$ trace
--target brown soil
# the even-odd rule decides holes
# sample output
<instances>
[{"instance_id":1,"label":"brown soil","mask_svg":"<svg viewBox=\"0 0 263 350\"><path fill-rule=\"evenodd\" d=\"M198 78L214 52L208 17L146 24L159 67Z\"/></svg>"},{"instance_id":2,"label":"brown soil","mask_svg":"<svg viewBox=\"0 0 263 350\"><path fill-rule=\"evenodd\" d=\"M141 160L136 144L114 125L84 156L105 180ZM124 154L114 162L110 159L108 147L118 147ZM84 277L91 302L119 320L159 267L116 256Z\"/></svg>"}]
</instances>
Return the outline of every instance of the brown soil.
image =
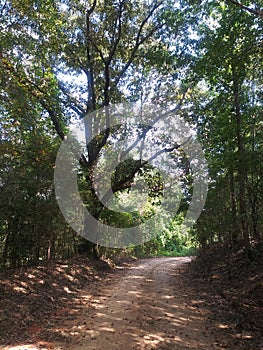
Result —
<instances>
[{"instance_id":1,"label":"brown soil","mask_svg":"<svg viewBox=\"0 0 263 350\"><path fill-rule=\"evenodd\" d=\"M189 262L190 258L159 258L140 261L133 265L126 274L112 284L108 285L102 299L98 299L97 311L90 321L85 320L89 327L82 326L83 339L80 345L69 347L73 350L79 350L86 349L93 350L137 349L207 349L220 349L214 337L205 326L204 321L207 315L206 310L194 307L195 301L190 298L181 281L180 276L181 269L185 263Z\"/></svg>"},{"instance_id":2,"label":"brown soil","mask_svg":"<svg viewBox=\"0 0 263 350\"><path fill-rule=\"evenodd\" d=\"M189 266L182 276L190 283L198 294L203 303L203 307L208 308L211 312L208 321L213 329L217 329L220 338L231 339L232 349L257 350L263 350L263 249L259 246L253 245L252 260L248 258L242 249L238 251L234 252L221 244L215 244L202 251L199 257L193 262Z\"/></svg>"},{"instance_id":3,"label":"brown soil","mask_svg":"<svg viewBox=\"0 0 263 350\"><path fill-rule=\"evenodd\" d=\"M197 290L194 285L197 279L190 280L189 266L190 258L157 258L136 261L110 271L108 265L97 266L78 261L71 265L55 265L50 271L50 278L47 271L43 271L42 281L38 275L31 270L23 272L24 280L20 276L5 278L5 284L0 287L5 293L0 301L1 313L0 325L2 332L0 349L16 350L21 349L88 350L128 350L137 349L184 350L251 349L243 339L235 339L224 322L218 321L214 316L214 310L208 302L212 296L209 292L209 284L205 284L204 289ZM8 291L11 305L7 305ZM253 350L261 348L255 346ZM21 312L25 319L21 318Z\"/></svg>"}]
</instances>

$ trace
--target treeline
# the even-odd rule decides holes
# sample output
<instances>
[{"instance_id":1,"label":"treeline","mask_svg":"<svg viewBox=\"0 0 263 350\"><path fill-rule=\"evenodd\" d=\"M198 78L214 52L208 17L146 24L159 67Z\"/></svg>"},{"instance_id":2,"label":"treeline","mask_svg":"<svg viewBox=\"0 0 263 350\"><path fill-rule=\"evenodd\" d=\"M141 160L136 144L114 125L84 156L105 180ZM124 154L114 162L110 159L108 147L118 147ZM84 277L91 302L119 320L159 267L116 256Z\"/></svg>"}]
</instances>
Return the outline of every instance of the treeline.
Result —
<instances>
[{"instance_id":1,"label":"treeline","mask_svg":"<svg viewBox=\"0 0 263 350\"><path fill-rule=\"evenodd\" d=\"M216 29L212 28L207 31L201 45L204 50L203 56L197 64L205 85L205 91L199 95L199 105L194 111L199 117L197 121L209 164L210 186L204 212L198 222L197 227L197 236L200 243L204 246L210 242L221 241L234 248L244 248L249 256L251 252L251 242L262 242L263 216L263 188L262 184L263 162L263 155L262 122L263 118L262 99L262 40L262 18L248 15L244 12L232 8L227 11L216 11L217 20Z\"/></svg>"},{"instance_id":2,"label":"treeline","mask_svg":"<svg viewBox=\"0 0 263 350\"><path fill-rule=\"evenodd\" d=\"M262 242L263 211L262 196L263 153L262 148L263 119L262 100L262 18L255 12L238 7L230 2L198 1L167 2L121 1L89 2L85 5L80 1L42 1L27 0L23 2L1 0L0 51L0 263L1 267L14 267L68 257L84 250L92 256L123 254L186 254L193 248L220 241L234 247L244 248L250 255L252 241ZM110 104L135 101L150 102L168 107L180 102L177 113L197 129L199 140L204 149L209 169L209 190L205 208L194 229L185 236L179 229L191 195L191 173L186 161L179 165L187 177L182 186L185 197L174 220L151 240L143 245L122 250L99 247L82 239L68 226L59 210L54 193L54 170L57 151L69 128L70 122ZM93 168L105 146L108 136L106 131L102 138L89 146L87 161L81 164L84 169L88 198L86 205L92 208L95 217L101 218L102 214L92 190ZM127 191L136 173L129 167L119 174L114 185L117 191ZM164 149L171 149L175 158L185 159L181 154L175 152L176 148L165 136L162 140ZM142 162L135 171L142 172L146 169ZM122 216L119 220L129 221L130 217ZM259 0L255 8L263 4ZM106 213L106 222L110 220Z\"/></svg>"}]
</instances>

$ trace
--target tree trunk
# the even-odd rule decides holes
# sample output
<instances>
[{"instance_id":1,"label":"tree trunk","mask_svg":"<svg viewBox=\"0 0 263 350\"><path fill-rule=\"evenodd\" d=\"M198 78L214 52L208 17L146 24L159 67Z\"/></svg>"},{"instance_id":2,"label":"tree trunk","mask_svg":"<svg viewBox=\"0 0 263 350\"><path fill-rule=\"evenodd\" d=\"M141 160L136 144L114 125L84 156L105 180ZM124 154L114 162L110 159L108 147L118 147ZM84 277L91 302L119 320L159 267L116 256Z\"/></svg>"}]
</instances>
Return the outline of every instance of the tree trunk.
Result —
<instances>
[{"instance_id":1,"label":"tree trunk","mask_svg":"<svg viewBox=\"0 0 263 350\"><path fill-rule=\"evenodd\" d=\"M246 171L245 152L244 141L242 133L242 117L240 104L239 87L239 83L237 74L233 66L233 93L234 105L236 121L236 132L238 148L238 172L239 194L239 207L242 235L244 242L244 247L248 257L251 255L251 247L249 233L249 228L247 216L246 193Z\"/></svg>"},{"instance_id":2,"label":"tree trunk","mask_svg":"<svg viewBox=\"0 0 263 350\"><path fill-rule=\"evenodd\" d=\"M51 232L49 238L48 242L47 257L48 262L52 260L54 257L55 248L55 244L53 243L55 243L54 238L52 233Z\"/></svg>"},{"instance_id":3,"label":"tree trunk","mask_svg":"<svg viewBox=\"0 0 263 350\"><path fill-rule=\"evenodd\" d=\"M230 191L231 211L231 217L232 221L231 230L231 243L232 247L233 247L237 246L238 242L238 230L237 213L236 201L235 184L235 180L233 170L231 166L229 174L230 187Z\"/></svg>"}]
</instances>

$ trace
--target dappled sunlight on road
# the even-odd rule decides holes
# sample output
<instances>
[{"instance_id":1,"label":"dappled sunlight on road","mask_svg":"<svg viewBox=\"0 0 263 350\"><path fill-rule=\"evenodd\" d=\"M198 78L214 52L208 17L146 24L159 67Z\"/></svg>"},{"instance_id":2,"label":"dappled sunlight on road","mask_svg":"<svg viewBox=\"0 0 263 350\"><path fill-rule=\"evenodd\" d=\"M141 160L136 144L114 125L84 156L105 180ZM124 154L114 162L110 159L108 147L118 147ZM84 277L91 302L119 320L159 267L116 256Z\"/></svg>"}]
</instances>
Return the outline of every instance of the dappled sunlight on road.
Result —
<instances>
[{"instance_id":1,"label":"dappled sunlight on road","mask_svg":"<svg viewBox=\"0 0 263 350\"><path fill-rule=\"evenodd\" d=\"M181 286L179 274L183 264L189 262L190 258L160 258L146 260L131 268L126 276L122 277L114 287L106 292L109 296L106 301L101 300L101 304L97 306L97 311L94 317L86 323L86 328L82 329L82 340L80 344L71 346L70 350L95 350L136 349L176 349L181 350L208 349L221 349L215 342L213 337L206 328L204 320L206 313L198 305L199 301L191 300Z\"/></svg>"},{"instance_id":2,"label":"dappled sunlight on road","mask_svg":"<svg viewBox=\"0 0 263 350\"><path fill-rule=\"evenodd\" d=\"M45 329L47 333L43 333L43 328L31 330L33 335L32 344L5 348L9 350L41 349L66 350L149 350L153 349L164 350L213 350L226 349L217 343L211 330L207 328L206 323L208 312L202 305L203 301L193 297L185 288L180 277L186 263L190 262L190 258L156 258L137 261L128 271L119 269L108 277L100 284L89 285L74 297L74 305L70 304L66 307L55 312L54 317L58 317L57 322ZM57 340L54 342L45 342L47 338ZM65 289L66 294L70 296L70 289Z\"/></svg>"}]
</instances>

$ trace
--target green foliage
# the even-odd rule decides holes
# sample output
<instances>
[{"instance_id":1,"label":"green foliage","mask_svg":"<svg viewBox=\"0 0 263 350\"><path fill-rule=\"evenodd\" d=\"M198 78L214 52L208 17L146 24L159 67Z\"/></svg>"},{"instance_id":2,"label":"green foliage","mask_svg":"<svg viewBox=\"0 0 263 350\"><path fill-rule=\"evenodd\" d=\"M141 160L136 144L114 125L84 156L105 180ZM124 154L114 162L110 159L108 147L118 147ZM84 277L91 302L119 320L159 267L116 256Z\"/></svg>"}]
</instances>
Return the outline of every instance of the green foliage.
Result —
<instances>
[{"instance_id":1,"label":"green foliage","mask_svg":"<svg viewBox=\"0 0 263 350\"><path fill-rule=\"evenodd\" d=\"M63 140L71 119L81 119L89 113L109 104L123 101L152 102L166 109L184 96L184 105L179 114L197 127L199 139L203 146L209 165L210 187L206 207L193 232L183 235L182 221L191 197L192 175L186 155L177 153L174 159L185 174L183 181L184 196L177 216L168 227L152 228L155 238L141 246L128 248L129 252L139 256L172 255L192 253L197 245L222 240L231 243L262 239L263 216L262 193L263 154L262 149L262 22L260 15L226 3L191 1L110 1L97 2L93 9L91 1L59 1L14 0L1 2L0 49L0 251L1 265L14 266L72 254L76 251L79 240L66 225L57 208L53 185L53 170L59 139ZM117 167L111 178L116 202L127 208L121 213L106 209L99 201L92 186L94 165L99 161L100 154L113 142L114 130L108 130L102 133L87 146L87 163L80 169L79 188L83 201L92 214L107 224L117 227L132 227L152 217L162 198L163 185L160 173L141 160L127 159ZM148 188L143 208L131 210L136 192L132 186L137 181L138 188L143 180ZM90 132L96 134L98 119L91 120ZM170 142L164 137L161 143L163 147ZM120 137L125 138L125 132Z\"/></svg>"},{"instance_id":2,"label":"green foliage","mask_svg":"<svg viewBox=\"0 0 263 350\"><path fill-rule=\"evenodd\" d=\"M11 74L7 78L1 74L0 94L2 98L0 108L0 160L1 164L0 175L0 248L1 255L0 265L13 267L25 264L35 264L40 261L74 253L74 236L65 225L57 206L54 192L53 177L54 166L59 143L58 139L43 107L37 100L36 96L28 90L28 82L21 80L16 75L12 76L14 67L12 62L4 58L0 63L6 68L10 69ZM53 87L55 83L53 74L46 72L41 83L47 82L50 95L54 95ZM62 242L65 234L69 235L67 242ZM18 73L24 76L22 67ZM63 251L62 246L66 246Z\"/></svg>"},{"instance_id":3,"label":"green foliage","mask_svg":"<svg viewBox=\"0 0 263 350\"><path fill-rule=\"evenodd\" d=\"M224 241L233 246L242 244L248 251L251 238L259 241L262 228L259 218L262 211L262 202L258 196L259 190L258 183L262 185L261 172L262 144L259 140L261 134L260 129L262 109L261 89L262 85L262 25L255 16L251 16L233 7L223 6L213 9L215 23L206 23L200 30L202 55L196 64L195 73L203 80L197 87L198 91L195 97L193 118L198 124L200 139L204 146L209 164L210 186L205 209L198 222L196 236L202 245L217 241Z\"/></svg>"},{"instance_id":4,"label":"green foliage","mask_svg":"<svg viewBox=\"0 0 263 350\"><path fill-rule=\"evenodd\" d=\"M185 256L194 255L198 246L196 239L194 237L192 232L185 233L182 225L184 217L183 213L181 213L166 227L160 232L156 233L156 236L149 241L144 243L143 245L133 246L135 247L129 247L129 252L137 257L144 258L144 257L167 256Z\"/></svg>"}]
</instances>

